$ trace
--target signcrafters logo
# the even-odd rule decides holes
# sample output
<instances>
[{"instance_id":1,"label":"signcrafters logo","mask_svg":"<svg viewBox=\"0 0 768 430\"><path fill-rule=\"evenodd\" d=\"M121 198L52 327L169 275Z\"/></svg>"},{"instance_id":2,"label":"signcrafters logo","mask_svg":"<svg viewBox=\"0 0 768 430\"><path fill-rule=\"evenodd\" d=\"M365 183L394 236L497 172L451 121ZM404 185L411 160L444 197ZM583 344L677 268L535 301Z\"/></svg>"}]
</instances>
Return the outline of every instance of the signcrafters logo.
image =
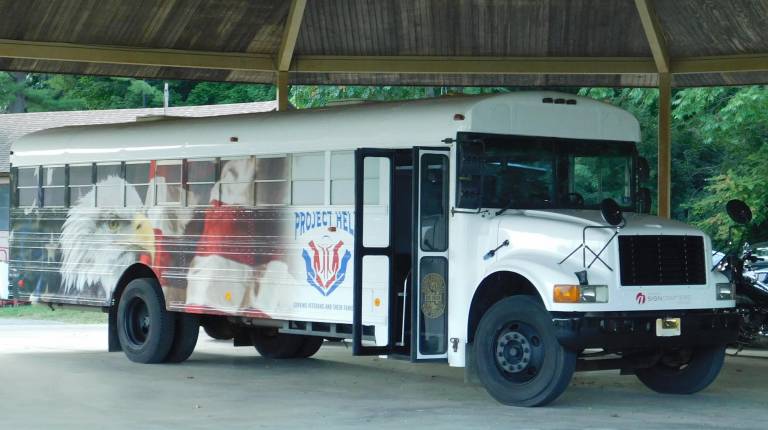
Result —
<instances>
[{"instance_id":1,"label":"signcrafters logo","mask_svg":"<svg viewBox=\"0 0 768 430\"><path fill-rule=\"evenodd\" d=\"M638 292L635 298L638 304L645 304L646 302L646 295L643 293L642 292Z\"/></svg>"}]
</instances>

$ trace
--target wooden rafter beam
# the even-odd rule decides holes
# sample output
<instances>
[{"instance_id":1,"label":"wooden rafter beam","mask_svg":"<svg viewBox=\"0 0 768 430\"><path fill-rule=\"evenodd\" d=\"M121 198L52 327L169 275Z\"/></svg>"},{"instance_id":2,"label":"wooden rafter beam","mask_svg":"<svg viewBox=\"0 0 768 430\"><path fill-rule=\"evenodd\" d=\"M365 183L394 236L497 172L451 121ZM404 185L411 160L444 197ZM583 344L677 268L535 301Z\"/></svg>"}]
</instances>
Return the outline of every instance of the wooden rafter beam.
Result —
<instances>
[{"instance_id":1,"label":"wooden rafter beam","mask_svg":"<svg viewBox=\"0 0 768 430\"><path fill-rule=\"evenodd\" d=\"M290 70L293 73L394 73L449 74L453 73L476 74L653 74L658 72L653 58L633 57L440 57L417 56L294 56ZM0 58L7 58L147 66L212 69L263 72L277 72L275 58L268 55L161 49L4 40L0 38ZM684 58L671 61L672 73L709 73L759 71L768 71L768 53L761 54Z\"/></svg>"},{"instance_id":2,"label":"wooden rafter beam","mask_svg":"<svg viewBox=\"0 0 768 430\"><path fill-rule=\"evenodd\" d=\"M273 57L265 55L181 50L152 49L98 45L84 45L61 43L18 41L0 39L0 57L39 60L44 60L144 66L160 66L190 68L264 71L274 71Z\"/></svg>"},{"instance_id":3,"label":"wooden rafter beam","mask_svg":"<svg viewBox=\"0 0 768 430\"><path fill-rule=\"evenodd\" d=\"M306 0L292 0L284 29L283 35L276 60L277 71L287 71L290 67L299 31L306 6Z\"/></svg>"},{"instance_id":4,"label":"wooden rafter beam","mask_svg":"<svg viewBox=\"0 0 768 430\"><path fill-rule=\"evenodd\" d=\"M670 73L670 61L665 41L658 18L649 0L635 0L636 7L638 11L657 69L658 73Z\"/></svg>"},{"instance_id":5,"label":"wooden rafter beam","mask_svg":"<svg viewBox=\"0 0 768 430\"><path fill-rule=\"evenodd\" d=\"M656 71L652 60L648 58L636 58L614 57L605 58L593 57L440 57L414 56L388 56L368 57L346 56L296 56L291 71L298 72L339 73L397 73L420 74L583 74L621 74L652 73Z\"/></svg>"},{"instance_id":6,"label":"wooden rafter beam","mask_svg":"<svg viewBox=\"0 0 768 430\"><path fill-rule=\"evenodd\" d=\"M762 54L738 55L689 58L683 58L672 60L671 65L673 74L709 73L745 72L768 71L768 53Z\"/></svg>"}]
</instances>

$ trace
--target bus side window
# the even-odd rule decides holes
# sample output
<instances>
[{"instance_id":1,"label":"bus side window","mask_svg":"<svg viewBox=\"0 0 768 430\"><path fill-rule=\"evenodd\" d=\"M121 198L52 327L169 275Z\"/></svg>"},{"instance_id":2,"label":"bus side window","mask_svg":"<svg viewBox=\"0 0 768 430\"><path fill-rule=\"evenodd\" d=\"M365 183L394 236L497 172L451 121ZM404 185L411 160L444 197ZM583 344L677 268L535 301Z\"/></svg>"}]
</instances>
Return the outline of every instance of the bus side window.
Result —
<instances>
[{"instance_id":1,"label":"bus side window","mask_svg":"<svg viewBox=\"0 0 768 430\"><path fill-rule=\"evenodd\" d=\"M187 206L211 206L212 193L216 180L216 159L198 159L196 160L188 160L186 165L187 173Z\"/></svg>"},{"instance_id":2,"label":"bus side window","mask_svg":"<svg viewBox=\"0 0 768 430\"><path fill-rule=\"evenodd\" d=\"M95 198L93 179L93 167L91 163L86 165L69 165L69 198L70 206L74 206L93 207L95 203Z\"/></svg>"},{"instance_id":3,"label":"bus side window","mask_svg":"<svg viewBox=\"0 0 768 430\"><path fill-rule=\"evenodd\" d=\"M254 160L252 157L244 158L221 159L221 170L219 182L220 186L218 192L218 196L213 196L224 205L241 206L251 206L253 201Z\"/></svg>"},{"instance_id":4,"label":"bus side window","mask_svg":"<svg viewBox=\"0 0 768 430\"><path fill-rule=\"evenodd\" d=\"M181 204L182 192L181 182L182 176L182 160L163 160L157 161L154 175L156 191L156 204L160 206L175 206Z\"/></svg>"},{"instance_id":5,"label":"bus side window","mask_svg":"<svg viewBox=\"0 0 768 430\"><path fill-rule=\"evenodd\" d=\"M37 205L37 201L39 184L39 171L38 167L20 167L16 169L17 171L17 198L16 202L18 207L33 207Z\"/></svg>"},{"instance_id":6,"label":"bus side window","mask_svg":"<svg viewBox=\"0 0 768 430\"><path fill-rule=\"evenodd\" d=\"M331 205L354 205L354 151L340 151L331 153ZM379 200L379 190L381 186L379 182L379 171L382 160L375 158L366 158L364 162L364 204L371 205L377 205L381 203Z\"/></svg>"},{"instance_id":7,"label":"bus side window","mask_svg":"<svg viewBox=\"0 0 768 430\"><path fill-rule=\"evenodd\" d=\"M43 168L43 207L64 207L66 202L65 201L66 190L65 185L65 166L47 166Z\"/></svg>"},{"instance_id":8,"label":"bus side window","mask_svg":"<svg viewBox=\"0 0 768 430\"><path fill-rule=\"evenodd\" d=\"M96 205L99 207L119 207L123 206L123 184L121 180L121 165L118 163L105 163L103 164L97 164L96 195Z\"/></svg>"},{"instance_id":9,"label":"bus side window","mask_svg":"<svg viewBox=\"0 0 768 430\"><path fill-rule=\"evenodd\" d=\"M260 157L255 159L255 178L254 182L255 202L255 206L274 205L287 205L290 201L290 190L289 175L290 169L289 158L286 156L274 156L272 157Z\"/></svg>"},{"instance_id":10,"label":"bus side window","mask_svg":"<svg viewBox=\"0 0 768 430\"><path fill-rule=\"evenodd\" d=\"M291 171L292 183L292 198L291 200L293 205L322 205L325 200L325 153L313 153L297 154L292 156L292 167Z\"/></svg>"},{"instance_id":11,"label":"bus side window","mask_svg":"<svg viewBox=\"0 0 768 430\"><path fill-rule=\"evenodd\" d=\"M0 183L0 231L9 231L9 218L10 196L10 184L6 183Z\"/></svg>"},{"instance_id":12,"label":"bus side window","mask_svg":"<svg viewBox=\"0 0 768 430\"><path fill-rule=\"evenodd\" d=\"M331 153L331 171L330 175L331 183L331 205L354 205L354 151L340 151Z\"/></svg>"},{"instance_id":13,"label":"bus side window","mask_svg":"<svg viewBox=\"0 0 768 430\"><path fill-rule=\"evenodd\" d=\"M133 207L144 206L146 203L151 205L152 201L147 201L149 187L150 173L151 166L149 162L127 162L125 167L126 207Z\"/></svg>"}]
</instances>

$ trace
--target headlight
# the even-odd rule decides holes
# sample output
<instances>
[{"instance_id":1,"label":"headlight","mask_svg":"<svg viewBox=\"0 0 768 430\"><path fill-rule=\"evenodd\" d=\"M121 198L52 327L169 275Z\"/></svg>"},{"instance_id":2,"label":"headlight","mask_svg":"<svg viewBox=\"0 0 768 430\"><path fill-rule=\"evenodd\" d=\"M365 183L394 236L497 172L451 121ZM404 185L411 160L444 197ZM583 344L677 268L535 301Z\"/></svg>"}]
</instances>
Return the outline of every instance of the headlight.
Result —
<instances>
[{"instance_id":1,"label":"headlight","mask_svg":"<svg viewBox=\"0 0 768 430\"><path fill-rule=\"evenodd\" d=\"M716 283L716 295L718 300L734 300L734 289L732 283Z\"/></svg>"},{"instance_id":2,"label":"headlight","mask_svg":"<svg viewBox=\"0 0 768 430\"><path fill-rule=\"evenodd\" d=\"M589 285L567 284L559 284L554 286L553 297L555 303L608 303L608 285Z\"/></svg>"}]
</instances>

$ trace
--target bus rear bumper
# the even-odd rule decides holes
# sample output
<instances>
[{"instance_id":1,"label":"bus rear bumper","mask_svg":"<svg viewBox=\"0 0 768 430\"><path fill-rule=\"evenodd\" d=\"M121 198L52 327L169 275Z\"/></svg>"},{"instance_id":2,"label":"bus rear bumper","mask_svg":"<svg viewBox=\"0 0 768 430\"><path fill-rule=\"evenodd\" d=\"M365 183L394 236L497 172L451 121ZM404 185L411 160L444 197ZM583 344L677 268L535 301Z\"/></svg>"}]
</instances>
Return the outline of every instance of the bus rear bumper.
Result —
<instances>
[{"instance_id":1,"label":"bus rear bumper","mask_svg":"<svg viewBox=\"0 0 768 430\"><path fill-rule=\"evenodd\" d=\"M574 350L580 350L590 348L600 348L610 350L619 350L666 347L686 347L729 344L735 342L738 336L740 323L739 315L732 308L715 310L694 310L639 312L607 312L582 314L564 313L553 313L553 323L558 341L565 347ZM662 336L657 333L657 320L680 318L680 335Z\"/></svg>"}]
</instances>

